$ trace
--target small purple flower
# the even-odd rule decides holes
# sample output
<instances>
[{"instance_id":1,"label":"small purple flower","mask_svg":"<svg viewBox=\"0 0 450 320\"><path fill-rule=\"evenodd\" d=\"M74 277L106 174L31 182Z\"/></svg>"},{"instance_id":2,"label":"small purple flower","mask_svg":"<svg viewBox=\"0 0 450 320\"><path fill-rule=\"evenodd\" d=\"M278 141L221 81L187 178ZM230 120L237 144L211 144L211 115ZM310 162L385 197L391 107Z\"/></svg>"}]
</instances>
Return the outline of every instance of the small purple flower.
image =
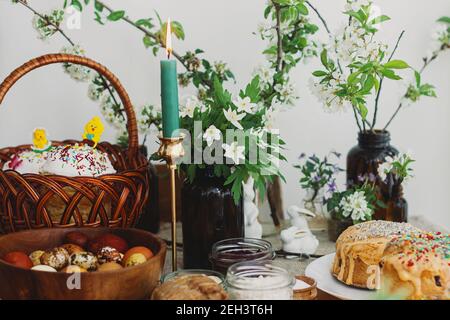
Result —
<instances>
[{"instance_id":1,"label":"small purple flower","mask_svg":"<svg viewBox=\"0 0 450 320\"><path fill-rule=\"evenodd\" d=\"M366 180L366 175L358 175L357 180L360 182L365 182Z\"/></svg>"},{"instance_id":2,"label":"small purple flower","mask_svg":"<svg viewBox=\"0 0 450 320\"><path fill-rule=\"evenodd\" d=\"M316 174L312 177L312 180L315 182L320 182L322 178L320 175Z\"/></svg>"},{"instance_id":3,"label":"small purple flower","mask_svg":"<svg viewBox=\"0 0 450 320\"><path fill-rule=\"evenodd\" d=\"M337 191L337 185L335 181L334 180L329 183L328 184L328 191L329 193L333 193Z\"/></svg>"},{"instance_id":4,"label":"small purple flower","mask_svg":"<svg viewBox=\"0 0 450 320\"><path fill-rule=\"evenodd\" d=\"M371 182L375 182L377 178L376 175L372 174L374 173L369 173L368 180Z\"/></svg>"}]
</instances>

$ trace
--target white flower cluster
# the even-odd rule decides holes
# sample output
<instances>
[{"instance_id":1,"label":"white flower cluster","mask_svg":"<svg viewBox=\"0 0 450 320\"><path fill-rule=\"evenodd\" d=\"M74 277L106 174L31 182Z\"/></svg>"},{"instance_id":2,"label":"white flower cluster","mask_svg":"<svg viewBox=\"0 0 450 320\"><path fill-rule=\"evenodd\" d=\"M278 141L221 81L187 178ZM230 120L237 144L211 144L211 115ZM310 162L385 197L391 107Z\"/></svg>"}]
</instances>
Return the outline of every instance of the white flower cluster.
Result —
<instances>
[{"instance_id":1,"label":"white flower cluster","mask_svg":"<svg viewBox=\"0 0 450 320\"><path fill-rule=\"evenodd\" d=\"M351 11L358 12L362 7L366 7L372 5L373 1L369 0L348 0L346 5L345 6L345 11Z\"/></svg>"},{"instance_id":2,"label":"white flower cluster","mask_svg":"<svg viewBox=\"0 0 450 320\"><path fill-rule=\"evenodd\" d=\"M309 81L309 88L312 94L315 96L326 112L333 113L343 112L347 110L351 107L350 102L346 99L342 97L337 96L336 92L341 89L339 85L346 82L346 78L343 74L339 72L335 72L333 75L334 79L329 82L320 83L316 83L312 77Z\"/></svg>"},{"instance_id":3,"label":"white flower cluster","mask_svg":"<svg viewBox=\"0 0 450 320\"><path fill-rule=\"evenodd\" d=\"M38 15L35 15L32 21L33 28L38 32L38 37L42 40L46 40L50 37L57 32L57 28L55 27L60 25L64 19L64 11L62 10L56 9L47 14L44 15L45 19L44 19Z\"/></svg>"},{"instance_id":4,"label":"white flower cluster","mask_svg":"<svg viewBox=\"0 0 450 320\"><path fill-rule=\"evenodd\" d=\"M275 129L275 124L278 113L279 108L275 107L277 106L273 106L267 109L266 109L265 113L262 118L264 126L264 129L270 132L271 131Z\"/></svg>"},{"instance_id":5,"label":"white flower cluster","mask_svg":"<svg viewBox=\"0 0 450 320\"><path fill-rule=\"evenodd\" d=\"M365 63L369 61L377 60L381 55L381 53L387 51L387 45L381 43L373 39L373 35L367 32L356 19L352 19L348 25L348 23L341 27L331 41L329 48L330 55L345 65L351 64L353 62L360 62Z\"/></svg>"},{"instance_id":6,"label":"white flower cluster","mask_svg":"<svg viewBox=\"0 0 450 320\"><path fill-rule=\"evenodd\" d=\"M441 51L442 47L449 47L450 45L450 35L448 31L448 25L444 23L438 23L435 27L433 31L431 36L432 40L429 50L427 52L427 59L431 59L434 56Z\"/></svg>"},{"instance_id":7,"label":"white flower cluster","mask_svg":"<svg viewBox=\"0 0 450 320\"><path fill-rule=\"evenodd\" d=\"M186 96L181 100L183 101L180 105L180 117L183 118L187 117L189 118L193 118L194 116L195 110L199 109L201 113L206 111L206 105L202 102L195 96L193 95L188 95L190 96Z\"/></svg>"},{"instance_id":8,"label":"white flower cluster","mask_svg":"<svg viewBox=\"0 0 450 320\"><path fill-rule=\"evenodd\" d=\"M137 119L139 130L140 132L144 134L148 132L151 128L152 125L156 125L155 126L158 131L160 130L161 118L161 112L160 108L156 108L155 106L148 104L142 106L137 114Z\"/></svg>"},{"instance_id":9,"label":"white flower cluster","mask_svg":"<svg viewBox=\"0 0 450 320\"><path fill-rule=\"evenodd\" d=\"M265 21L259 23L257 28L257 32L261 37L264 40L274 41L277 37L277 28L274 22L270 22L266 20L263 20ZM293 31L294 27L291 25L290 21L286 20L288 21L283 21L280 25L280 31L281 35L284 35L289 33Z\"/></svg>"},{"instance_id":10,"label":"white flower cluster","mask_svg":"<svg viewBox=\"0 0 450 320\"><path fill-rule=\"evenodd\" d=\"M393 157L389 156L385 158L384 162L379 165L377 170L379 176L382 181L386 181L389 174L393 174L396 178L406 181L413 176L411 173L412 169L407 166L413 161L411 155L407 153L401 153ZM399 171L399 168L403 168L404 170Z\"/></svg>"},{"instance_id":11,"label":"white flower cluster","mask_svg":"<svg viewBox=\"0 0 450 320\"><path fill-rule=\"evenodd\" d=\"M346 83L350 70L346 67L352 63L359 62L364 64L370 61L379 60L384 52L385 56L387 52L387 45L381 43L373 39L373 34L369 33L354 17L350 22L343 25L330 40L330 42L326 47L328 51L330 58L336 61L343 68L337 68L332 74L332 79L328 81L323 81L314 79L310 79L309 86L311 92L323 106L326 112L334 113L348 110L352 104L344 97L337 96L336 93L342 89L341 85ZM373 1L365 0L348 0L346 7L346 11L359 11L362 7L366 7L371 5Z\"/></svg>"},{"instance_id":12,"label":"white flower cluster","mask_svg":"<svg viewBox=\"0 0 450 320\"><path fill-rule=\"evenodd\" d=\"M103 94L100 100L100 104L101 112L107 122L114 126L117 129L122 130L126 127L126 122L124 117L121 113L116 111L117 106L116 106L114 101L110 95L108 94Z\"/></svg>"},{"instance_id":13,"label":"white flower cluster","mask_svg":"<svg viewBox=\"0 0 450 320\"><path fill-rule=\"evenodd\" d=\"M260 88L263 90L267 90L273 83L273 79L275 74L275 70L272 68L266 65L260 64L262 65L257 66L253 73L253 76L258 76L260 81Z\"/></svg>"},{"instance_id":14,"label":"white flower cluster","mask_svg":"<svg viewBox=\"0 0 450 320\"><path fill-rule=\"evenodd\" d=\"M355 192L345 197L341 200L340 204L342 211L342 215L345 217L350 217L354 221L365 221L371 217L373 213L373 209L370 208L365 195L364 191L355 191Z\"/></svg>"},{"instance_id":15,"label":"white flower cluster","mask_svg":"<svg viewBox=\"0 0 450 320\"><path fill-rule=\"evenodd\" d=\"M293 105L298 98L297 92L295 86L288 80L290 79L285 79L284 83L282 84L279 83L274 86L275 91L279 94L278 99L283 105Z\"/></svg>"},{"instance_id":16,"label":"white flower cluster","mask_svg":"<svg viewBox=\"0 0 450 320\"><path fill-rule=\"evenodd\" d=\"M72 79L79 81L87 81L91 79L91 69L86 67L75 64L69 63L64 63L63 66L65 71L69 74ZM78 45L73 46L67 46L62 48L61 53L76 55L85 57L85 51Z\"/></svg>"}]
</instances>

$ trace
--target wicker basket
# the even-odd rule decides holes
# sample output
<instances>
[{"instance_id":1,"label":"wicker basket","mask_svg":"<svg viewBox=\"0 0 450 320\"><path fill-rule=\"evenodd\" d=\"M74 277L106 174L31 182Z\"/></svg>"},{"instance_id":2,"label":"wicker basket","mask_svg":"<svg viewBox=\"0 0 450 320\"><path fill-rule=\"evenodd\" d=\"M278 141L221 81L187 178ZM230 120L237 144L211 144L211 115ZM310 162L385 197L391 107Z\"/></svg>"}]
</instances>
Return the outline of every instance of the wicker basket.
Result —
<instances>
[{"instance_id":1,"label":"wicker basket","mask_svg":"<svg viewBox=\"0 0 450 320\"><path fill-rule=\"evenodd\" d=\"M2 171L3 165L13 155L19 151L26 149L31 149L29 145L0 149L0 224L4 233L14 232L25 229L60 227L130 227L136 223L147 199L149 190L148 161L139 151L138 133L135 114L129 96L119 81L107 68L92 60L79 56L64 54L49 54L31 60L15 70L0 85L0 103L13 85L23 76L33 70L50 64L61 63L71 63L86 66L98 72L114 87L120 98L127 116L127 129L129 136L129 146L127 150L104 142L98 144L98 149L107 153L117 173L98 177L71 177L52 175L20 174L15 171ZM80 141L68 140L61 142L51 142L54 146L65 144L74 144ZM58 207L60 212L54 212Z\"/></svg>"}]
</instances>

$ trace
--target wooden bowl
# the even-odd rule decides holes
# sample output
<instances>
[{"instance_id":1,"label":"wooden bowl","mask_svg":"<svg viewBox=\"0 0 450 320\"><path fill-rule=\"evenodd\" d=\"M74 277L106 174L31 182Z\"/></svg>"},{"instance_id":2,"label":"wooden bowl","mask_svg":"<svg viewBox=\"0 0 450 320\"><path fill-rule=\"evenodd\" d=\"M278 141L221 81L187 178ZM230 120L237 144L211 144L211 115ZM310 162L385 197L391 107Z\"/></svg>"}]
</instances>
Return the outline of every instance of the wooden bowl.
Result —
<instances>
[{"instance_id":1,"label":"wooden bowl","mask_svg":"<svg viewBox=\"0 0 450 320\"><path fill-rule=\"evenodd\" d=\"M306 288L294 290L293 294L294 296L294 300L315 300L317 296L317 283L315 279L305 276L296 276L295 278L304 282L308 284L310 286Z\"/></svg>"},{"instance_id":2,"label":"wooden bowl","mask_svg":"<svg viewBox=\"0 0 450 320\"><path fill-rule=\"evenodd\" d=\"M145 246L153 250L154 256L143 264L118 270L99 272L79 273L75 275L80 277L78 282L74 275L60 272L42 272L19 268L0 260L0 299L47 299L70 300L101 300L124 299L148 299L160 280L164 264L166 252L166 243L149 232L136 229L82 228L54 229L55 228L17 232L0 237L0 258L11 251L22 251L28 254L36 250L45 250L61 245L66 234L72 231L79 231L87 235L90 239L106 233L112 233L125 239L130 247L137 246Z\"/></svg>"}]
</instances>

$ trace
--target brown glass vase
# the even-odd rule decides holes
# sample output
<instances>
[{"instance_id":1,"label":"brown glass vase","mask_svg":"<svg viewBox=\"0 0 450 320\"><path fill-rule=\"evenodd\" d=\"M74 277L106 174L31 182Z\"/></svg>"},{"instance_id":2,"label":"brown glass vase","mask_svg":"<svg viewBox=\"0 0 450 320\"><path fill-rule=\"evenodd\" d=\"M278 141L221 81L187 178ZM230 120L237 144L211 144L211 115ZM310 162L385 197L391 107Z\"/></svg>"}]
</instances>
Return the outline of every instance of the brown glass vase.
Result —
<instances>
[{"instance_id":1,"label":"brown glass vase","mask_svg":"<svg viewBox=\"0 0 450 320\"><path fill-rule=\"evenodd\" d=\"M386 220L390 221L399 222L408 222L408 206L407 202L403 197L403 189L401 183L397 181L393 181L392 177L388 177L388 183L384 184L381 188L382 201L383 201L386 207L385 210Z\"/></svg>"},{"instance_id":2,"label":"brown glass vase","mask_svg":"<svg viewBox=\"0 0 450 320\"><path fill-rule=\"evenodd\" d=\"M401 196L401 191L399 199L394 192L394 183L391 179L386 182L382 181L378 176L377 168L383 162L388 155L392 157L398 154L397 149L390 144L390 133L386 131L375 131L359 132L358 140L358 144L350 150L347 156L347 187L350 188L353 186L363 184L365 179L373 180L376 185L376 190L377 198L385 203L386 208L377 207L373 216L373 220L405 221L407 214L407 207L406 202ZM391 205L392 209L389 209Z\"/></svg>"},{"instance_id":3,"label":"brown glass vase","mask_svg":"<svg viewBox=\"0 0 450 320\"><path fill-rule=\"evenodd\" d=\"M214 177L213 168L207 168L203 170L197 170L195 179L192 184L188 181L185 182L182 189L182 219L183 247L184 269L211 269L209 258L213 244L220 240L244 237L244 215L242 202L235 204L232 195L230 187L224 185L225 179Z\"/></svg>"}]
</instances>

